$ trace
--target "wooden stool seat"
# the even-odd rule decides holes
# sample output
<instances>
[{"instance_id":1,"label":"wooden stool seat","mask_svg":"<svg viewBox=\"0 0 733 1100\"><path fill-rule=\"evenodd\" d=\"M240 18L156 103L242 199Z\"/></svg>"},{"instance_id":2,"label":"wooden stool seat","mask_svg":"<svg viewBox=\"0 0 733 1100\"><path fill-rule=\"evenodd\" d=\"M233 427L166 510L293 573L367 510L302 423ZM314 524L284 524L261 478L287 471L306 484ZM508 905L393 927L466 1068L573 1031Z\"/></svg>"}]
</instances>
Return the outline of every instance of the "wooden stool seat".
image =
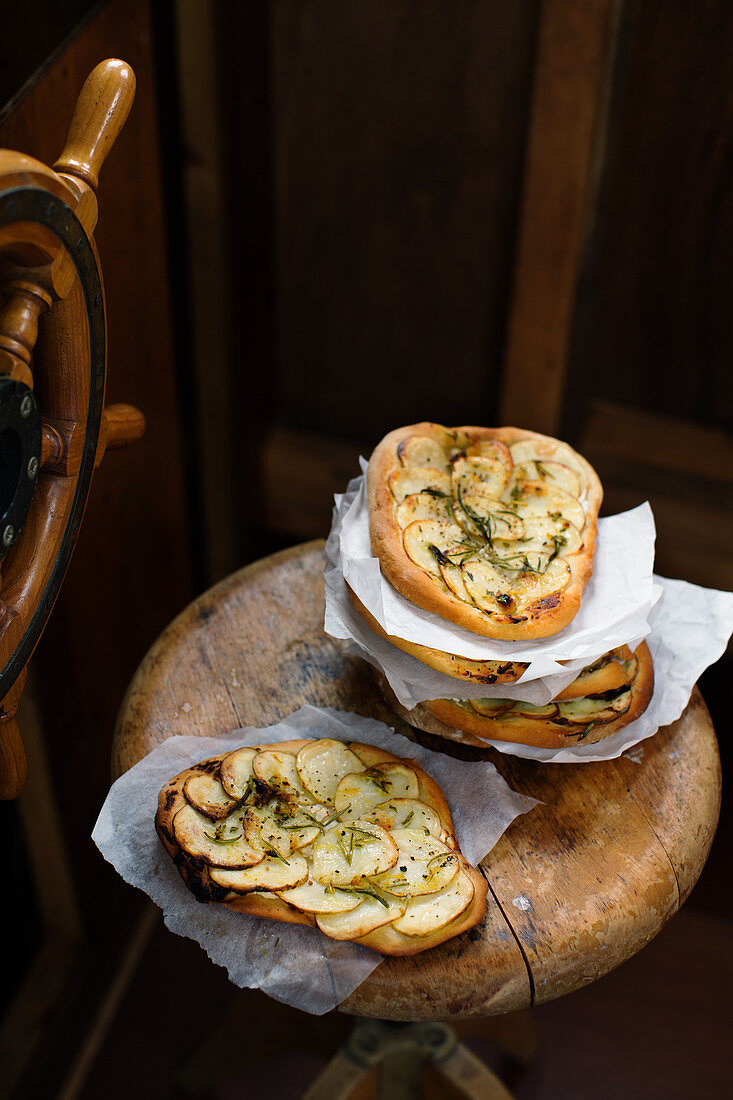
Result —
<instances>
[{"instance_id":1,"label":"wooden stool seat","mask_svg":"<svg viewBox=\"0 0 733 1100\"><path fill-rule=\"evenodd\" d=\"M512 787L543 802L514 822L481 866L490 886L486 917L476 929L420 956L387 960L339 1007L347 1013L393 1020L439 1020L504 1013L556 998L594 980L633 955L660 930L689 894L708 855L717 820L720 797L720 765L714 730L702 698L696 689L682 717L620 759L600 763L547 765L486 751ZM341 653L338 643L323 633L323 542L293 548L246 567L201 596L170 625L143 660L124 701L115 735L113 771L118 776L172 734L195 734L204 738L241 726L269 726L306 703L350 710L385 721L408 738L416 732L393 715L379 698L366 663ZM472 752L428 737L424 743L462 756ZM410 744L398 736L393 751L409 756Z\"/></svg>"}]
</instances>

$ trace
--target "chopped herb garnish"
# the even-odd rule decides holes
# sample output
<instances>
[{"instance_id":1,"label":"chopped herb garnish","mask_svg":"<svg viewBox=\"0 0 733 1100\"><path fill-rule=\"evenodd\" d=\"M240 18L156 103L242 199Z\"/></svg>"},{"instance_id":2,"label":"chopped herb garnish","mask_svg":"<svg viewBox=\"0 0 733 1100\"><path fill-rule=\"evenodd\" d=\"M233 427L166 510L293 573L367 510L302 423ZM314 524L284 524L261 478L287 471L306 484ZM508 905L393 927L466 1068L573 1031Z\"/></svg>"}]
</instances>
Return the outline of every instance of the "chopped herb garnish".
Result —
<instances>
[{"instance_id":1,"label":"chopped herb garnish","mask_svg":"<svg viewBox=\"0 0 733 1100\"><path fill-rule=\"evenodd\" d=\"M329 825L338 820L351 809L351 803L339 811L335 812L324 819L321 825L324 828Z\"/></svg>"},{"instance_id":2,"label":"chopped herb garnish","mask_svg":"<svg viewBox=\"0 0 733 1100\"><path fill-rule=\"evenodd\" d=\"M288 866L290 865L288 860L273 848L265 848L264 850L267 855L273 858L280 860Z\"/></svg>"},{"instance_id":3,"label":"chopped herb garnish","mask_svg":"<svg viewBox=\"0 0 733 1100\"><path fill-rule=\"evenodd\" d=\"M242 839L243 837L243 830L236 835L227 837L223 835L223 827L226 823L221 823L216 826L215 832L213 835L205 830L204 831L205 836L212 841L219 844L232 844Z\"/></svg>"}]
</instances>

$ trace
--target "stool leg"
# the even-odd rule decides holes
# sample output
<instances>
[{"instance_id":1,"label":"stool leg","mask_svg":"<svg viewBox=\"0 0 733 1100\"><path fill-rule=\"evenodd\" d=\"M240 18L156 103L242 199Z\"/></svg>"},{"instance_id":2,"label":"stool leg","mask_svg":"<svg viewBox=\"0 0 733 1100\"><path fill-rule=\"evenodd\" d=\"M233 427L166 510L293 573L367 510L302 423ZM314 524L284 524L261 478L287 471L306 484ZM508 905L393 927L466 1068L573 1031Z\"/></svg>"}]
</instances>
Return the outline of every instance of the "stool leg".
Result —
<instances>
[{"instance_id":1,"label":"stool leg","mask_svg":"<svg viewBox=\"0 0 733 1100\"><path fill-rule=\"evenodd\" d=\"M444 1082L449 1082L455 1091L455 1095L468 1100L513 1100L512 1095L494 1073L462 1043L458 1043L444 1060L434 1063L434 1070Z\"/></svg>"},{"instance_id":2,"label":"stool leg","mask_svg":"<svg viewBox=\"0 0 733 1100\"><path fill-rule=\"evenodd\" d=\"M391 1024L376 1020L358 1020L354 1024L350 1037L304 1095L303 1100L365 1100L373 1095L373 1077L368 1081L375 1067L379 1068L378 1100L419 1100L423 1095L423 1077L427 1065L440 1080L440 1089L434 1094L442 1096L447 1091L451 1097L463 1100L513 1100L512 1096L495 1074L462 1043L458 1042L454 1029L443 1023Z\"/></svg>"},{"instance_id":3,"label":"stool leg","mask_svg":"<svg viewBox=\"0 0 733 1100\"><path fill-rule=\"evenodd\" d=\"M360 1100L374 1094L373 1089L368 1089L368 1078L375 1076L372 1067L358 1064L341 1048L303 1095L303 1100Z\"/></svg>"}]
</instances>

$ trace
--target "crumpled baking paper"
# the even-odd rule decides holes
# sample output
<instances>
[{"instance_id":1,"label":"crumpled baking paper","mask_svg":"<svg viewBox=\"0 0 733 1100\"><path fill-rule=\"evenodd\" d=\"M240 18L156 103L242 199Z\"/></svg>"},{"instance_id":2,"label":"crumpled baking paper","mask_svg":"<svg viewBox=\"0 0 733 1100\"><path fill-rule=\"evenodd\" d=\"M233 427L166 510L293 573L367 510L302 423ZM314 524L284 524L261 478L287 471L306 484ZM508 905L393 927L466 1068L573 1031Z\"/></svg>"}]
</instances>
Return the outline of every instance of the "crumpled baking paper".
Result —
<instances>
[{"instance_id":1,"label":"crumpled baking paper","mask_svg":"<svg viewBox=\"0 0 733 1100\"><path fill-rule=\"evenodd\" d=\"M485 742L502 752L542 762L573 763L613 759L680 716L701 673L721 656L733 631L733 594L656 576L652 573L654 533L653 518L648 503L621 515L599 520L593 576L585 590L581 610L575 620L559 634L536 643L495 642L469 635L477 647L473 653L436 644L423 624L436 619L458 638L466 633L409 604L380 576L378 562L371 556L362 477L351 481L345 495L336 498L333 524L326 550L326 630L383 672L401 704L409 709L426 699L495 697L516 699L541 705L558 695L577 675L580 669L610 649L627 643L632 650L645 639L653 658L656 690L644 715L600 743L552 750L499 741ZM373 633L353 607L344 583L344 572L363 603L385 625L375 608L391 605L392 598L416 613L410 624L414 641L489 660L533 660L530 668L516 684L474 685L431 669ZM565 662L563 671L531 675L550 666L531 658L536 646ZM610 603L626 609L623 616L611 624ZM576 645L591 651L566 660ZM614 591L616 585L637 586L636 595L624 588ZM358 592L363 577L372 578ZM388 631L408 638L402 629Z\"/></svg>"},{"instance_id":2,"label":"crumpled baking paper","mask_svg":"<svg viewBox=\"0 0 733 1100\"><path fill-rule=\"evenodd\" d=\"M536 800L512 791L492 764L457 761L412 744L406 755L403 743L381 722L347 712L305 706L276 725L263 729L245 728L212 738L171 736L113 784L91 835L101 852L126 882L144 891L163 911L165 923L173 932L194 939L216 964L226 967L231 981L241 987L259 988L277 1000L317 1015L332 1010L360 985L382 960L380 955L362 946L330 939L316 929L252 917L215 904L198 903L183 882L153 828L159 790L167 781L193 763L243 745L267 744L290 739L328 737L340 740L359 740L414 759L440 784L451 809L455 830L463 854L474 866L484 858L514 818L536 806Z\"/></svg>"}]
</instances>

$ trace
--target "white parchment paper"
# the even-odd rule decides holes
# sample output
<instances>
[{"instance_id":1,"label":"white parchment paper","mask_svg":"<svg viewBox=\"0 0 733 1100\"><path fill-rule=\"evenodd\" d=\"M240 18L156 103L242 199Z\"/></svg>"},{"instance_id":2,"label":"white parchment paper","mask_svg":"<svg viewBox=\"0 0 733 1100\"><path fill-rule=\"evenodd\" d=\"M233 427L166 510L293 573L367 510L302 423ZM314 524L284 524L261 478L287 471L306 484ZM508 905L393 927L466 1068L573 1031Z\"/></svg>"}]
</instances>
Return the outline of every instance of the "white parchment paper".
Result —
<instances>
[{"instance_id":1,"label":"white parchment paper","mask_svg":"<svg viewBox=\"0 0 733 1100\"><path fill-rule=\"evenodd\" d=\"M534 641L506 642L480 637L412 604L386 581L371 550L364 480L363 476L350 482L346 493L337 498L328 546L326 631L336 637L352 638L351 620L344 610L345 590L338 596L338 572L388 634L470 659L529 662L520 683L560 676L551 686L556 695L582 668L603 653L630 640L643 640L651 630L649 615L661 593L653 580L655 529L651 509L646 503L630 511L599 520L593 575L585 589L580 610L570 625L551 637ZM547 702L546 690L518 696L530 702ZM422 699L437 697L432 685ZM364 646L364 638L354 639Z\"/></svg>"},{"instance_id":2,"label":"white parchment paper","mask_svg":"<svg viewBox=\"0 0 733 1100\"><path fill-rule=\"evenodd\" d=\"M114 783L103 806L92 835L100 851L126 882L144 891L163 911L165 923L173 932L196 940L214 962L226 968L231 980L240 987L259 988L276 999L317 1015L327 1012L344 1000L381 963L381 956L364 947L330 939L315 929L251 917L215 904L199 903L189 892L156 835L153 822L159 790L170 779L191 764L242 745L267 744L289 739L327 737L342 740L359 740L414 759L440 784L451 809L456 833L463 854L474 866L487 854L514 818L536 806L536 800L512 791L491 763L460 762L415 745L408 746L381 722L347 712L305 706L277 725L265 729L243 728L215 738L171 736Z\"/></svg>"}]
</instances>

